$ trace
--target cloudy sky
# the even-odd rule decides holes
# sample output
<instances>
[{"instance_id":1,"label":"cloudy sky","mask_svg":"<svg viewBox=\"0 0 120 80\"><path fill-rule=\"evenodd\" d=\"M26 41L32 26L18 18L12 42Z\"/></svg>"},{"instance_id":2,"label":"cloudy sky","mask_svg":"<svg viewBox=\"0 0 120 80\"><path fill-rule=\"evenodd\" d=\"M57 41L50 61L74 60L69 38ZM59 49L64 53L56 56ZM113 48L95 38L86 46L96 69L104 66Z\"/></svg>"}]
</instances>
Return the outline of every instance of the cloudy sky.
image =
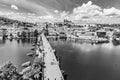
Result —
<instances>
[{"instance_id":1,"label":"cloudy sky","mask_svg":"<svg viewBox=\"0 0 120 80\"><path fill-rule=\"evenodd\" d=\"M120 0L90 0L92 1L86 0L0 0L0 16L3 16L15 19L21 19L28 20L32 18L33 20L33 17L35 21L37 21L41 18L55 18L60 19L67 18L74 21L94 22L109 23L120 23Z\"/></svg>"}]
</instances>

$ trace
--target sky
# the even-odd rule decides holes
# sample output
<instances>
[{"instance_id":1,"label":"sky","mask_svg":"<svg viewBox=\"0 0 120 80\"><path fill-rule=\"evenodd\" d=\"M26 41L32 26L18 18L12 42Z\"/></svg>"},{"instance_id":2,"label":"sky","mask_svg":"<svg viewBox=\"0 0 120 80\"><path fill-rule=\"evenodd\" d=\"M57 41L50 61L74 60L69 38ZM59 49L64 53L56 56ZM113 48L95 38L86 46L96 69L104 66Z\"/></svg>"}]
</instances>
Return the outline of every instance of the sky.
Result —
<instances>
[{"instance_id":1,"label":"sky","mask_svg":"<svg viewBox=\"0 0 120 80\"><path fill-rule=\"evenodd\" d=\"M14 19L29 21L40 21L40 19L66 19L66 18L73 21L89 22L106 23L120 23L120 0L86 0L0 0L0 16L3 16L8 17Z\"/></svg>"}]
</instances>

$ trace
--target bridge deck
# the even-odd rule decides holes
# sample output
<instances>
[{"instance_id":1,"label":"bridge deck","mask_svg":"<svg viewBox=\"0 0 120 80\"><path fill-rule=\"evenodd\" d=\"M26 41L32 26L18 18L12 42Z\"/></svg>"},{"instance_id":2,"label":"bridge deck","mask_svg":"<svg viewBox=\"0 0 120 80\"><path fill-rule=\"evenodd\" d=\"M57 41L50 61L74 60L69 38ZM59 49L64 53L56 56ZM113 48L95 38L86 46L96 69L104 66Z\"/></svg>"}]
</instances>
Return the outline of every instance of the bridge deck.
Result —
<instances>
[{"instance_id":1,"label":"bridge deck","mask_svg":"<svg viewBox=\"0 0 120 80\"><path fill-rule=\"evenodd\" d=\"M44 60L45 64L44 73L44 80L64 80L60 69L59 64L56 58L53 50L51 46L48 41L44 35L43 33L42 36L43 45L45 53Z\"/></svg>"}]
</instances>

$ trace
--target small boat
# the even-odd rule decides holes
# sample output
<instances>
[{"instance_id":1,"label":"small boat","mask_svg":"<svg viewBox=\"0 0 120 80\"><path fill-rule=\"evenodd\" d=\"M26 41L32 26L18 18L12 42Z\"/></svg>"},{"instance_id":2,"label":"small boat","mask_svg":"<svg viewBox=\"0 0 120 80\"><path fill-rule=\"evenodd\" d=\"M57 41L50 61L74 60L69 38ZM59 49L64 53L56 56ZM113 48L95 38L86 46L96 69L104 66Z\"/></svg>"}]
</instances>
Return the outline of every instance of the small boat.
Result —
<instances>
[{"instance_id":1,"label":"small boat","mask_svg":"<svg viewBox=\"0 0 120 80\"><path fill-rule=\"evenodd\" d=\"M30 57L34 56L34 53L28 53L27 56L32 56Z\"/></svg>"},{"instance_id":2,"label":"small boat","mask_svg":"<svg viewBox=\"0 0 120 80\"><path fill-rule=\"evenodd\" d=\"M35 50L35 48L30 49L33 50Z\"/></svg>"},{"instance_id":3,"label":"small boat","mask_svg":"<svg viewBox=\"0 0 120 80\"><path fill-rule=\"evenodd\" d=\"M32 46L36 46L34 43Z\"/></svg>"},{"instance_id":4,"label":"small boat","mask_svg":"<svg viewBox=\"0 0 120 80\"><path fill-rule=\"evenodd\" d=\"M22 67L27 67L31 65L31 62L29 61L24 63L23 62Z\"/></svg>"},{"instance_id":5,"label":"small boat","mask_svg":"<svg viewBox=\"0 0 120 80\"><path fill-rule=\"evenodd\" d=\"M23 74L31 69L31 66L27 67L26 68L22 70L23 71L19 73L22 74Z\"/></svg>"}]
</instances>

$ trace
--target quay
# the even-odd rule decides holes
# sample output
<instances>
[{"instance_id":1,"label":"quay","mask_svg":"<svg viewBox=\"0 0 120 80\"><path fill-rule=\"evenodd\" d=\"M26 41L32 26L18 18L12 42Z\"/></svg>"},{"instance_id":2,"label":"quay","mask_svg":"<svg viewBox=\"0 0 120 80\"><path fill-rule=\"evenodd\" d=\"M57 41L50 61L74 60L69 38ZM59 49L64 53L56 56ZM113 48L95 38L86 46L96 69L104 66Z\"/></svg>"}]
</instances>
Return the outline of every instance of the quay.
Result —
<instances>
[{"instance_id":1,"label":"quay","mask_svg":"<svg viewBox=\"0 0 120 80\"><path fill-rule=\"evenodd\" d=\"M59 66L59 62L58 62L54 53L54 51L46 38L44 34L41 34L38 40L40 40L40 37L42 41L42 45L38 46L40 47L38 48L43 50L43 52L39 52L37 49L36 53L39 54L38 58L42 58L43 64L44 62L44 67L42 71L43 75L42 77L44 77L41 79L46 80L64 80L62 73ZM40 42L41 44L41 41Z\"/></svg>"}]
</instances>

